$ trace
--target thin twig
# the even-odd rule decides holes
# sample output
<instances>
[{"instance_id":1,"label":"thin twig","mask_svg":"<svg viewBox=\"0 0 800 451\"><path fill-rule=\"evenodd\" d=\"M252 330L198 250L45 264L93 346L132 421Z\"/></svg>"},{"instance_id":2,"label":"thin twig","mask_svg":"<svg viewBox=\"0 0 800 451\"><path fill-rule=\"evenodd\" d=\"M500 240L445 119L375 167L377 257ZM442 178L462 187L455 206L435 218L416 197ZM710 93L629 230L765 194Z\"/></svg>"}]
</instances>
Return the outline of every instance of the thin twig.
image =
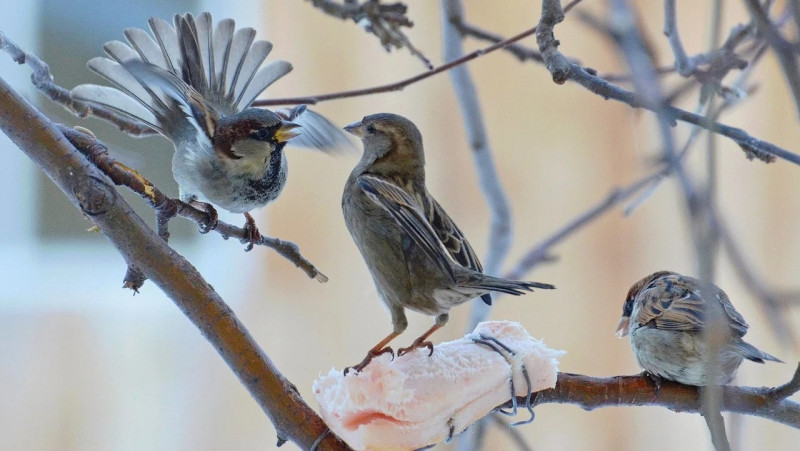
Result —
<instances>
[{"instance_id":1,"label":"thin twig","mask_svg":"<svg viewBox=\"0 0 800 451\"><path fill-rule=\"evenodd\" d=\"M146 136L158 133L154 130L137 121L131 120L101 106L72 99L68 90L55 84L53 75L50 71L49 66L36 56L23 50L1 32L0 33L0 50L6 51L14 61L20 64L26 64L32 69L31 80L33 85L52 100L74 114L80 117L93 116L103 119L115 125L122 131L133 136Z\"/></svg>"},{"instance_id":2,"label":"thin twig","mask_svg":"<svg viewBox=\"0 0 800 451\"><path fill-rule=\"evenodd\" d=\"M379 38L382 46L388 51L394 48L406 48L424 64L428 69L432 69L433 65L427 57L413 45L402 30L403 27L413 27L413 23L407 16L407 6L400 2L384 4L377 0L367 0L359 4L356 0L347 0L342 3L330 0L311 0L312 5L326 14L344 20L352 20L366 31Z\"/></svg>"},{"instance_id":3,"label":"thin twig","mask_svg":"<svg viewBox=\"0 0 800 451\"><path fill-rule=\"evenodd\" d=\"M746 5L758 26L761 33L764 33L766 40L773 49L777 57L787 81L788 86L793 96L798 113L800 115L800 68L798 68L798 61L796 51L792 43L786 40L770 20L767 13L761 5L758 0L745 0Z\"/></svg>"},{"instance_id":4,"label":"thin twig","mask_svg":"<svg viewBox=\"0 0 800 451\"><path fill-rule=\"evenodd\" d=\"M258 100L253 103L254 106L272 106L306 104L314 104L325 101L398 91L410 85L433 76L490 53L532 35L536 32L536 26L500 42L472 52L457 59L441 65L430 70L408 78L395 82L372 87L317 95L296 97Z\"/></svg>"}]
</instances>

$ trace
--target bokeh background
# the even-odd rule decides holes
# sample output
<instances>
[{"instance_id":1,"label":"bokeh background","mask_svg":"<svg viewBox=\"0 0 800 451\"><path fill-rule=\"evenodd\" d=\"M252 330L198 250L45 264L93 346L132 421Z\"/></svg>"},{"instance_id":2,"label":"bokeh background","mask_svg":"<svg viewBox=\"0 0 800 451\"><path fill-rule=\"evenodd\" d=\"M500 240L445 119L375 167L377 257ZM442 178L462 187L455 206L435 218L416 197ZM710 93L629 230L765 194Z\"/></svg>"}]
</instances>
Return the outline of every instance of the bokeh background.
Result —
<instances>
[{"instance_id":1,"label":"bokeh background","mask_svg":"<svg viewBox=\"0 0 800 451\"><path fill-rule=\"evenodd\" d=\"M22 153L2 137L0 249L0 450L235 450L272 449L277 438L270 422L209 344L151 282L136 296L120 288L125 264L101 234L86 232L90 226ZM263 232L293 241L331 280L319 285L266 247L246 254L239 243L199 234L181 218L172 222L173 246L195 264L233 308L271 358L313 406L311 383L321 373L352 364L391 329L388 314L383 310L366 269L345 228L340 209L341 188L359 153L334 159L294 149L289 152L290 178L281 198L255 215ZM660 148L652 116L594 95L574 84L555 85L541 64L521 63L507 53L496 52L470 63L500 177L513 209L514 243L505 267L619 186L651 172ZM353 24L323 15L304 0L116 2L43 0L26 2L1 0L0 30L50 63L57 82L68 87L98 79L83 66L110 39L121 39L124 27L145 27L148 16L210 10L217 19L230 16L275 43L273 55L293 62L294 72L269 89L266 95L278 97L321 93L385 84L423 71L421 63L404 50L386 53L375 38ZM605 376L639 372L627 342L613 336L624 295L633 282L654 270L669 269L689 274L697 272L683 201L673 180L666 180L648 201L627 218L619 208L597 220L554 249L558 261L537 266L529 278L556 284L559 290L499 300L490 317L516 320L552 347L569 351L560 364L563 371ZM797 288L800 265L800 168L782 161L770 165L746 160L736 144L720 138L717 145L719 205L738 243L759 276L773 288ZM479 187L456 101L447 75L441 74L397 92L325 103L315 107L342 126L373 112L392 111L416 121L425 139L429 188L463 229L480 256L487 252L488 211ZM660 408L607 408L588 413L572 405L537 407L536 422L518 429L536 449L711 449L702 417ZM0 75L59 120L93 128L120 160L142 171L168 193L178 194L169 170L170 144L162 138L130 139L96 120L81 120L62 113L31 88L28 68L15 65L5 54L0 56ZM773 54L755 70L758 91L722 120L794 152L800 151L798 117ZM760 306L723 257L715 277L751 325L747 340L789 363L765 365L743 363L738 384L775 386L788 380L800 355L791 343L777 341ZM563 52L604 73L625 70L609 42L572 16L556 29ZM518 0L499 2L466 0L467 20L507 36L527 29L538 21L539 2ZM729 434L737 449L795 449L800 434L793 429L756 418L728 417ZM441 13L438 1L411 1L411 41L436 63L441 61ZM709 2L679 3L679 27L690 55L707 49ZM673 62L662 32L662 1L635 1L659 62ZM470 307L454 309L448 327L433 337L440 342L464 334ZM747 19L740 2L725 2L723 31ZM431 319L411 312L409 330L396 344L403 345L430 326ZM512 449L506 433L491 427L487 449ZM704 144L695 147L689 162L695 169L704 167ZM606 2L587 0L581 8L602 16ZM135 196L129 197L146 219L154 214ZM800 309L786 308L784 315L796 326ZM690 128L680 124L675 132L682 143ZM467 40L468 50L484 45ZM222 216L238 224L241 216ZM695 99L682 105L693 110Z\"/></svg>"}]
</instances>

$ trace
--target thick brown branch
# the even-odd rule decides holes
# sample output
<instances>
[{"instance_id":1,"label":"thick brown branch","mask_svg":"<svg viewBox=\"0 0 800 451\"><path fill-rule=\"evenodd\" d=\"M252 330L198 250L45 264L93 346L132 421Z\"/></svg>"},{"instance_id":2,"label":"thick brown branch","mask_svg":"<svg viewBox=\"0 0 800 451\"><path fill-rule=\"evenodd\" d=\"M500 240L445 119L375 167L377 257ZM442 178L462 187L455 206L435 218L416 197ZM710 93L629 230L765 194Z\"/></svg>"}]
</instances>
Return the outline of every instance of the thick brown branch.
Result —
<instances>
[{"instance_id":1,"label":"thick brown branch","mask_svg":"<svg viewBox=\"0 0 800 451\"><path fill-rule=\"evenodd\" d=\"M0 127L59 187L72 202L105 234L131 267L137 268L166 293L211 343L245 386L274 424L279 436L297 443L302 448L306 449L328 429L317 415L301 398L294 387L277 369L214 289L189 262L171 248L146 225L101 173L74 148L55 125L0 79ZM345 445L330 434L323 442L325 449L348 449Z\"/></svg>"},{"instance_id":2,"label":"thick brown branch","mask_svg":"<svg viewBox=\"0 0 800 451\"><path fill-rule=\"evenodd\" d=\"M668 381L664 381L658 393L649 377L643 375L600 378L568 373L559 373L555 388L536 393L532 404L537 405L549 403L574 404L586 410L615 406L660 406L676 412L700 413L702 409L702 401L698 388ZM790 382L775 388L726 386L722 388L721 410L766 418L795 428L800 429L800 404L786 398L800 390L800 364ZM518 403L525 403L525 397L518 397Z\"/></svg>"}]
</instances>

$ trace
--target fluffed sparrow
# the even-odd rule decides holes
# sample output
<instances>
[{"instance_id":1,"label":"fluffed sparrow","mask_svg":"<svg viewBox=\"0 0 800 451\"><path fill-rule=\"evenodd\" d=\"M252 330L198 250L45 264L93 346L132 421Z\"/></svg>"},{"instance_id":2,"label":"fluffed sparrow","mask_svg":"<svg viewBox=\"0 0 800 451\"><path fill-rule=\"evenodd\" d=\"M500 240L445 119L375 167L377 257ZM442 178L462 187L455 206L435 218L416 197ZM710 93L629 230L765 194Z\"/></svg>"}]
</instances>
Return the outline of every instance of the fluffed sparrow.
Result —
<instances>
[{"instance_id":1,"label":"fluffed sparrow","mask_svg":"<svg viewBox=\"0 0 800 451\"><path fill-rule=\"evenodd\" d=\"M782 362L776 358L741 340L749 327L744 319L736 310L725 293L717 285L703 283L697 279L667 271L660 271L641 279L630 289L623 305L623 314L616 331L620 337L630 334L630 342L636 359L640 366L652 375L689 385L702 386L709 384L706 364L708 345L703 333L707 325L708 302L717 303L724 314L726 335L724 344L719 350L719 366L717 384L722 385L730 383L744 358L763 364L765 360Z\"/></svg>"}]
</instances>

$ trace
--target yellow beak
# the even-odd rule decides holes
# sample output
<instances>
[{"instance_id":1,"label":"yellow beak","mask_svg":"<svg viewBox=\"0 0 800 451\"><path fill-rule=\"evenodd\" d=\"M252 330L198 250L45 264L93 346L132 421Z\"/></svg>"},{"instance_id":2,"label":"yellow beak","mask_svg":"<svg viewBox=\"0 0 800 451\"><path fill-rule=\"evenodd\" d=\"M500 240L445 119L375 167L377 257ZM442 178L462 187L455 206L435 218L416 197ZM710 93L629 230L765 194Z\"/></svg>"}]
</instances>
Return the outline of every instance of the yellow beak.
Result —
<instances>
[{"instance_id":1,"label":"yellow beak","mask_svg":"<svg viewBox=\"0 0 800 451\"><path fill-rule=\"evenodd\" d=\"M276 141L280 143L286 142L295 137L300 135L300 132L294 130L301 127L300 125L292 122L283 122L282 126L276 131L275 136Z\"/></svg>"}]
</instances>

